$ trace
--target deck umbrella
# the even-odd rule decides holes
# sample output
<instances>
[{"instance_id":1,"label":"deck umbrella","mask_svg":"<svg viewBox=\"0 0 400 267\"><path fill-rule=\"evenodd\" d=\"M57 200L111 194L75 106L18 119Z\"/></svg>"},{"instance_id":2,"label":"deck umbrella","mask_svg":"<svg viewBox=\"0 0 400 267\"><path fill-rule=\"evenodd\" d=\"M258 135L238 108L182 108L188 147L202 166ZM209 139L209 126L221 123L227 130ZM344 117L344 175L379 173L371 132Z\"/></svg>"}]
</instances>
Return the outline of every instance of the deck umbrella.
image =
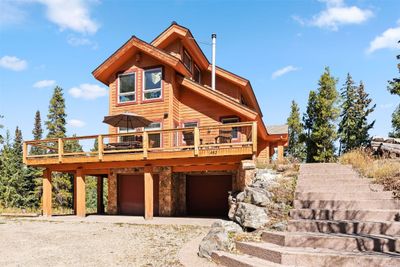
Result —
<instances>
[{"instance_id":1,"label":"deck umbrella","mask_svg":"<svg viewBox=\"0 0 400 267\"><path fill-rule=\"evenodd\" d=\"M128 129L132 129L140 127L145 127L151 124L153 122L138 114L125 112L125 113L116 114L116 115L105 116L103 122L108 124L114 127L126 127L128 133Z\"/></svg>"}]
</instances>

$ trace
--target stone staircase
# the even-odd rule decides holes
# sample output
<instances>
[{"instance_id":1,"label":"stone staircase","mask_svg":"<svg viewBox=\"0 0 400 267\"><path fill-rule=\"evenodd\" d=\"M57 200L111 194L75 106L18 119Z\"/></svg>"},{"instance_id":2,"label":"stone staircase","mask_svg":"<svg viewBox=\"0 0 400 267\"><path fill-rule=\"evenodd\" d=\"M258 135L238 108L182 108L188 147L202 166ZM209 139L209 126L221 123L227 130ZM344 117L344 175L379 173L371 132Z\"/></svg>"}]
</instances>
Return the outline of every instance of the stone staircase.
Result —
<instances>
[{"instance_id":1,"label":"stone staircase","mask_svg":"<svg viewBox=\"0 0 400 267\"><path fill-rule=\"evenodd\" d=\"M381 186L370 184L368 179L362 178L348 166L336 164L301 164L295 196L294 209L290 212L291 218L288 224L287 232L278 232L266 231L262 233L262 242L236 242L236 248L242 254L234 254L218 251L212 254L213 259L220 264L227 266L257 266L261 267L276 266L330 266L334 267L351 266L374 266L391 267L400 266L400 201L392 199L392 192L383 192Z\"/></svg>"}]
</instances>

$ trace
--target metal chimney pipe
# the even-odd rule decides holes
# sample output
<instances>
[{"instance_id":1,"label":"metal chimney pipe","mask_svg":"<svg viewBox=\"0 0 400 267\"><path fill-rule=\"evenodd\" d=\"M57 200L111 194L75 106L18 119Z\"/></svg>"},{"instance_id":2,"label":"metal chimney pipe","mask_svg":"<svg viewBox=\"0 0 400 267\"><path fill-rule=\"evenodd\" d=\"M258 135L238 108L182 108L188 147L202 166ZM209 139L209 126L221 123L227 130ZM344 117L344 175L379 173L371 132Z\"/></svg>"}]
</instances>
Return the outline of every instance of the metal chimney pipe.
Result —
<instances>
[{"instance_id":1,"label":"metal chimney pipe","mask_svg":"<svg viewBox=\"0 0 400 267\"><path fill-rule=\"evenodd\" d=\"M215 75L216 71L216 66L215 62L216 56L216 35L214 32L211 37L212 37L212 77L211 86L213 90L217 89L215 87L216 77Z\"/></svg>"}]
</instances>

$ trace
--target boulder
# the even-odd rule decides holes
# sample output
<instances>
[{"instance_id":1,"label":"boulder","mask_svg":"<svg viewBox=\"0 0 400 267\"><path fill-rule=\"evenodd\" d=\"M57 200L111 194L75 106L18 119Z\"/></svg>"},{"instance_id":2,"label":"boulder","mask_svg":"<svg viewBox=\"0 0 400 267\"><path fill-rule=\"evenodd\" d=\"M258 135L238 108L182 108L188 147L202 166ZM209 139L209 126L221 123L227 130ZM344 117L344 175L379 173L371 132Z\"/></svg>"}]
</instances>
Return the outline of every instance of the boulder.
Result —
<instances>
[{"instance_id":1,"label":"boulder","mask_svg":"<svg viewBox=\"0 0 400 267\"><path fill-rule=\"evenodd\" d=\"M253 204L259 206L266 207L269 202L270 204L270 201L272 194L264 189L263 188L253 187L254 186L245 188L245 191L246 199L249 199L251 204Z\"/></svg>"},{"instance_id":2,"label":"boulder","mask_svg":"<svg viewBox=\"0 0 400 267\"><path fill-rule=\"evenodd\" d=\"M236 212L234 217L235 221L239 223L242 226L247 228L256 229L261 227L267 223L269 219L268 216L267 211L265 208L256 206L252 204L240 202L241 203L237 203L237 207Z\"/></svg>"},{"instance_id":3,"label":"boulder","mask_svg":"<svg viewBox=\"0 0 400 267\"><path fill-rule=\"evenodd\" d=\"M230 251L234 246L234 242L230 238L230 234L243 232L242 228L235 222L222 220L218 220L213 223L209 232L202 240L199 245L199 249L198 256L206 258L211 259L211 255L213 251L219 250Z\"/></svg>"}]
</instances>

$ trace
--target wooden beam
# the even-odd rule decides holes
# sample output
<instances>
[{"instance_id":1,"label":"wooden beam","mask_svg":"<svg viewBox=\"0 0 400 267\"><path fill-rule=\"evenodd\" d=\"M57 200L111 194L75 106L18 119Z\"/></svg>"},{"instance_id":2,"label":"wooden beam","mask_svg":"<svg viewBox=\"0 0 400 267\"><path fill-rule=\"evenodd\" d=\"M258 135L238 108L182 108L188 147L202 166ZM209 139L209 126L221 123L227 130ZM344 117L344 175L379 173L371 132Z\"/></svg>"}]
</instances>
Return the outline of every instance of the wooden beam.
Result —
<instances>
[{"instance_id":1,"label":"wooden beam","mask_svg":"<svg viewBox=\"0 0 400 267\"><path fill-rule=\"evenodd\" d=\"M104 148L103 137L104 136L100 135L98 137L98 157L99 161L102 161L103 159Z\"/></svg>"},{"instance_id":2,"label":"wooden beam","mask_svg":"<svg viewBox=\"0 0 400 267\"><path fill-rule=\"evenodd\" d=\"M154 203L153 196L153 168L150 166L146 166L144 172L144 187L145 193L144 191L145 205L145 212L144 216L146 220L152 219L153 217L153 201Z\"/></svg>"},{"instance_id":3,"label":"wooden beam","mask_svg":"<svg viewBox=\"0 0 400 267\"><path fill-rule=\"evenodd\" d=\"M252 139L253 147L252 145L253 154L257 153L257 122L253 122L252 129Z\"/></svg>"},{"instance_id":4,"label":"wooden beam","mask_svg":"<svg viewBox=\"0 0 400 267\"><path fill-rule=\"evenodd\" d=\"M205 171L234 171L238 170L239 166L239 164L222 164L217 165L202 165L182 166L176 166L172 168L172 172L186 172Z\"/></svg>"},{"instance_id":5,"label":"wooden beam","mask_svg":"<svg viewBox=\"0 0 400 267\"><path fill-rule=\"evenodd\" d=\"M149 143L148 134L147 132L143 132L143 158L146 159L147 159L148 155L148 151Z\"/></svg>"},{"instance_id":6,"label":"wooden beam","mask_svg":"<svg viewBox=\"0 0 400 267\"><path fill-rule=\"evenodd\" d=\"M63 158L64 150L64 143L62 138L58 138L58 162L61 163Z\"/></svg>"},{"instance_id":7,"label":"wooden beam","mask_svg":"<svg viewBox=\"0 0 400 267\"><path fill-rule=\"evenodd\" d=\"M104 214L104 210L103 193L103 177L101 176L97 176L97 214Z\"/></svg>"},{"instance_id":8,"label":"wooden beam","mask_svg":"<svg viewBox=\"0 0 400 267\"><path fill-rule=\"evenodd\" d=\"M194 155L197 156L199 155L199 151L200 139L200 134L199 129L200 128L196 127L194 129Z\"/></svg>"},{"instance_id":9,"label":"wooden beam","mask_svg":"<svg viewBox=\"0 0 400 267\"><path fill-rule=\"evenodd\" d=\"M278 156L277 158L278 162L283 162L284 158L284 151L283 146L280 142L278 145Z\"/></svg>"},{"instance_id":10,"label":"wooden beam","mask_svg":"<svg viewBox=\"0 0 400 267\"><path fill-rule=\"evenodd\" d=\"M75 186L76 192L76 215L81 217L85 217L86 215L86 201L85 182L85 177L81 168L76 169L76 188Z\"/></svg>"},{"instance_id":11,"label":"wooden beam","mask_svg":"<svg viewBox=\"0 0 400 267\"><path fill-rule=\"evenodd\" d=\"M52 180L51 173L52 175L51 170L47 168L43 172L43 190L42 203L43 215L46 216L51 216L52 214L52 189L51 178Z\"/></svg>"}]
</instances>

